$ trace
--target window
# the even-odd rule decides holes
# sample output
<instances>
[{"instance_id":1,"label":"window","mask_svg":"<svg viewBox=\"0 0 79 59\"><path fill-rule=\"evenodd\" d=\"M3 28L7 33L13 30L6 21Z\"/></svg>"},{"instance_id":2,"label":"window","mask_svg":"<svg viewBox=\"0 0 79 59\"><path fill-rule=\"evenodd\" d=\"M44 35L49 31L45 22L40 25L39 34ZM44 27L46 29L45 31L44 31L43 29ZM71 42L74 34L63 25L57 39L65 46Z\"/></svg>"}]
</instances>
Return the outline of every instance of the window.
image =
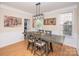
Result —
<instances>
[{"instance_id":1,"label":"window","mask_svg":"<svg viewBox=\"0 0 79 59\"><path fill-rule=\"evenodd\" d=\"M64 30L62 31L64 35L72 35L72 13L63 13L65 14L60 14L60 22L61 28Z\"/></svg>"},{"instance_id":2,"label":"window","mask_svg":"<svg viewBox=\"0 0 79 59\"><path fill-rule=\"evenodd\" d=\"M60 23L62 26L65 22L69 21L72 22L72 13L63 13L65 14L60 14Z\"/></svg>"}]
</instances>

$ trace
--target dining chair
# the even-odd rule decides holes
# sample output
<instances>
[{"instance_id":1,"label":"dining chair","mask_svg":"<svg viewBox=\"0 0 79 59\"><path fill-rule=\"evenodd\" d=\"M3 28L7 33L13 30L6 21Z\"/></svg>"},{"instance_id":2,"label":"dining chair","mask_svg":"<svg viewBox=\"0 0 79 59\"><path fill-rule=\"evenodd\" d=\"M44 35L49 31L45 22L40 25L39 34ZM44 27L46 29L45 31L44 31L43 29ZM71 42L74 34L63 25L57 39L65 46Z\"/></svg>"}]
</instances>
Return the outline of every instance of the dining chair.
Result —
<instances>
[{"instance_id":1,"label":"dining chair","mask_svg":"<svg viewBox=\"0 0 79 59\"><path fill-rule=\"evenodd\" d=\"M48 36L48 40L53 40L51 39L52 33L52 31L46 30L45 31L46 36ZM52 44L53 46L52 42L52 41L48 43L49 50L48 48L49 52L53 52L53 49Z\"/></svg>"},{"instance_id":2,"label":"dining chair","mask_svg":"<svg viewBox=\"0 0 79 59\"><path fill-rule=\"evenodd\" d=\"M35 41L34 46L35 46L34 55L36 55L40 56L45 55L46 51L46 42L44 40L43 42L41 38L39 38ZM38 54L38 52L39 52L39 53Z\"/></svg>"},{"instance_id":3,"label":"dining chair","mask_svg":"<svg viewBox=\"0 0 79 59\"><path fill-rule=\"evenodd\" d=\"M43 33L44 33L44 30L38 30L38 32Z\"/></svg>"},{"instance_id":4,"label":"dining chair","mask_svg":"<svg viewBox=\"0 0 79 59\"><path fill-rule=\"evenodd\" d=\"M31 48L31 52L33 52L33 50L35 38L32 33L29 33L28 38L27 42L28 40L27 51L30 47Z\"/></svg>"},{"instance_id":5,"label":"dining chair","mask_svg":"<svg viewBox=\"0 0 79 59\"><path fill-rule=\"evenodd\" d=\"M45 30L45 34L52 35L52 31Z\"/></svg>"}]
</instances>

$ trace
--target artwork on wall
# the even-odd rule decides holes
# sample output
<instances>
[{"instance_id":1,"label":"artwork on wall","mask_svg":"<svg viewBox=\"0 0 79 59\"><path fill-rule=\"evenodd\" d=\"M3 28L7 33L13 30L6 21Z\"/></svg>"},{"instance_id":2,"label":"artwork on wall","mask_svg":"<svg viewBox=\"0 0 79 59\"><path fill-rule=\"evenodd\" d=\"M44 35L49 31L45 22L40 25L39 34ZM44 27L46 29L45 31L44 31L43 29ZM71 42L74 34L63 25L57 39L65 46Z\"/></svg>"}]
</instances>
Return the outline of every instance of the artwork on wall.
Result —
<instances>
[{"instance_id":1,"label":"artwork on wall","mask_svg":"<svg viewBox=\"0 0 79 59\"><path fill-rule=\"evenodd\" d=\"M38 20L33 19L32 23L32 27L35 28L42 28L43 26L43 19L36 19Z\"/></svg>"},{"instance_id":2,"label":"artwork on wall","mask_svg":"<svg viewBox=\"0 0 79 59\"><path fill-rule=\"evenodd\" d=\"M56 25L56 18L47 18L45 19L44 20L44 25Z\"/></svg>"},{"instance_id":3,"label":"artwork on wall","mask_svg":"<svg viewBox=\"0 0 79 59\"><path fill-rule=\"evenodd\" d=\"M22 23L22 18L10 16L4 16L4 27L14 27L18 25L21 25Z\"/></svg>"}]
</instances>

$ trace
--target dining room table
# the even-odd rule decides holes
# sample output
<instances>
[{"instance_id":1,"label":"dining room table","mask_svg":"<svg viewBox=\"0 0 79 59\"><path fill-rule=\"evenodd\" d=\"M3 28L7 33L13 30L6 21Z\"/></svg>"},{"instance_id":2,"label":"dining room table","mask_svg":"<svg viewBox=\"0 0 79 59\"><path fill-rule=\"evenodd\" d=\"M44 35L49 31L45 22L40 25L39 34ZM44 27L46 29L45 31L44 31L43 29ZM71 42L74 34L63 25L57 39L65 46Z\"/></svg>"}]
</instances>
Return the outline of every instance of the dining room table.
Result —
<instances>
[{"instance_id":1,"label":"dining room table","mask_svg":"<svg viewBox=\"0 0 79 59\"><path fill-rule=\"evenodd\" d=\"M62 45L64 42L64 38L66 37L62 35L58 35L54 34L56 35L52 34L54 35L48 35L50 34L43 33L32 31L33 32L28 32L27 31L26 36L30 34L31 35L37 38L40 38L44 41L46 41L49 47L50 48L46 50L49 52L53 52L52 42L53 44L53 42L58 43L55 41L61 41Z\"/></svg>"}]
</instances>

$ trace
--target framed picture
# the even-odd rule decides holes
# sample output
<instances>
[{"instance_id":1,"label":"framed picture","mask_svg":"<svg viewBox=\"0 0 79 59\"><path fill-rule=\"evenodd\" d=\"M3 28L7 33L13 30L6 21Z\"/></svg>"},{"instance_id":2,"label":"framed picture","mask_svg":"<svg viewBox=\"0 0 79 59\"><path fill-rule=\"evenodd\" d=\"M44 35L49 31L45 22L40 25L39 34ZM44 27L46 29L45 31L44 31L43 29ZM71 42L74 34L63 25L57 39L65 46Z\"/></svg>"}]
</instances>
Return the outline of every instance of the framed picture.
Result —
<instances>
[{"instance_id":1,"label":"framed picture","mask_svg":"<svg viewBox=\"0 0 79 59\"><path fill-rule=\"evenodd\" d=\"M45 19L44 20L44 25L56 25L56 18L47 18Z\"/></svg>"},{"instance_id":2,"label":"framed picture","mask_svg":"<svg viewBox=\"0 0 79 59\"><path fill-rule=\"evenodd\" d=\"M21 25L22 23L22 18L15 17L11 16L4 16L4 27L14 27L18 25Z\"/></svg>"}]
</instances>

